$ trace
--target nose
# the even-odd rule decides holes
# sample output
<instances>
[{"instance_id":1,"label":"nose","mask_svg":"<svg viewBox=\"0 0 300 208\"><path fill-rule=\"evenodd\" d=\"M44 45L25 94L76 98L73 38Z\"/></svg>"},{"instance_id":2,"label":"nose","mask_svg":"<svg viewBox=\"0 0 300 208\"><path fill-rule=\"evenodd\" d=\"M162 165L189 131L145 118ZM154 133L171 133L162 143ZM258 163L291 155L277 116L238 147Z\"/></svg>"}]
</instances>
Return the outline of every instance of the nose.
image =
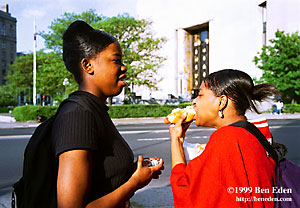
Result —
<instances>
[{"instance_id":1,"label":"nose","mask_svg":"<svg viewBox=\"0 0 300 208\"><path fill-rule=\"evenodd\" d=\"M121 71L125 73L127 71L127 67L123 64L121 67Z\"/></svg>"},{"instance_id":2,"label":"nose","mask_svg":"<svg viewBox=\"0 0 300 208\"><path fill-rule=\"evenodd\" d=\"M196 99L198 98L195 98L192 102L192 104L195 108L196 104Z\"/></svg>"}]
</instances>

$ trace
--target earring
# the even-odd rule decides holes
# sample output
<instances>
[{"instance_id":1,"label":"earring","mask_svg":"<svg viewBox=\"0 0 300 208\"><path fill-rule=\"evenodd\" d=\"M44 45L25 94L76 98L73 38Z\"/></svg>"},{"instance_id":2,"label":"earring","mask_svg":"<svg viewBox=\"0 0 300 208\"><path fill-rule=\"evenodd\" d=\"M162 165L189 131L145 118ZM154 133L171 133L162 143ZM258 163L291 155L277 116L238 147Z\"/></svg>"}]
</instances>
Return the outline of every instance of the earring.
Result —
<instances>
[{"instance_id":1,"label":"earring","mask_svg":"<svg viewBox=\"0 0 300 208\"><path fill-rule=\"evenodd\" d=\"M223 111L221 110L220 109L218 113L219 117L223 119L224 117Z\"/></svg>"}]
</instances>

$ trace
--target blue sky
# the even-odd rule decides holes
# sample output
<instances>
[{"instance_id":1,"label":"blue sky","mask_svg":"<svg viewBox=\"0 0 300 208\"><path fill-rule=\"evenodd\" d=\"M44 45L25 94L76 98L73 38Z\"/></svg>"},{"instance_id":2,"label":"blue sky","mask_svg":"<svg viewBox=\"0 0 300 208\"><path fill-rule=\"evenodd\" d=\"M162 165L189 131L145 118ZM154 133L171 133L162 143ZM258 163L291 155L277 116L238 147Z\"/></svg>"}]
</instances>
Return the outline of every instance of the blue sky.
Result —
<instances>
[{"instance_id":1,"label":"blue sky","mask_svg":"<svg viewBox=\"0 0 300 208\"><path fill-rule=\"evenodd\" d=\"M1 0L0 3L1 5L5 4L9 4L9 13L17 19L17 52L29 52L33 51L33 22L35 19L37 31L47 31L51 23L54 19L59 18L66 12L70 12L81 13L90 9L94 9L100 14L111 17L119 14L128 13L132 16L136 16L136 0ZM38 36L37 39L37 49L44 48L44 43L42 38Z\"/></svg>"}]
</instances>

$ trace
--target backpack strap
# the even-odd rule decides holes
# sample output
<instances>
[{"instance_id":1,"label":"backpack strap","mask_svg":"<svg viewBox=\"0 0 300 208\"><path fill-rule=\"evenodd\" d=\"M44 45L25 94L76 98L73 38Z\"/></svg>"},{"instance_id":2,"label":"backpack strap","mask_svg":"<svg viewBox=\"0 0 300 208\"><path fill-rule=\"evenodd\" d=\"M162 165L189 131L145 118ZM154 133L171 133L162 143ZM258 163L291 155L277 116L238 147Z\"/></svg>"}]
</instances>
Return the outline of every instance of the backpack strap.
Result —
<instances>
[{"instance_id":1,"label":"backpack strap","mask_svg":"<svg viewBox=\"0 0 300 208\"><path fill-rule=\"evenodd\" d=\"M230 125L231 126L241 127L245 129L255 136L268 153L272 158L275 161L276 165L279 165L279 162L278 155L274 149L270 144L265 137L257 127L251 123L247 121L243 120L236 122Z\"/></svg>"}]
</instances>

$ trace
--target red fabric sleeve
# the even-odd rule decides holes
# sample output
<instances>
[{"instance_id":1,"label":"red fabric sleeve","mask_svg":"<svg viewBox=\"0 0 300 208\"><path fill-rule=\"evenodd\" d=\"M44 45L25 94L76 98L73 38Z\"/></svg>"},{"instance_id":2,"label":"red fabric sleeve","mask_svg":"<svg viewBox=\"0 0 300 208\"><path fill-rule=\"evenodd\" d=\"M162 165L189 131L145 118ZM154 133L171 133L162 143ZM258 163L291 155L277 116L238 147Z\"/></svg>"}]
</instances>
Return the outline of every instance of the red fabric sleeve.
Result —
<instances>
[{"instance_id":1,"label":"red fabric sleeve","mask_svg":"<svg viewBox=\"0 0 300 208\"><path fill-rule=\"evenodd\" d=\"M200 208L212 207L216 208L221 207L228 207L232 208L237 207L274 207L273 202L254 201L254 197L259 198L264 198L273 197L272 191L272 187L275 176L275 163L271 158L267 158L266 153L264 149L254 136L242 128L229 126L221 128L213 133L208 143L204 152L199 156L188 163L188 165L183 164L179 164L174 167L171 172L171 183L175 207L195 207ZM269 190L269 193L262 194L257 192L256 188ZM248 189L240 192L240 187L252 188L252 192Z\"/></svg>"}]
</instances>

